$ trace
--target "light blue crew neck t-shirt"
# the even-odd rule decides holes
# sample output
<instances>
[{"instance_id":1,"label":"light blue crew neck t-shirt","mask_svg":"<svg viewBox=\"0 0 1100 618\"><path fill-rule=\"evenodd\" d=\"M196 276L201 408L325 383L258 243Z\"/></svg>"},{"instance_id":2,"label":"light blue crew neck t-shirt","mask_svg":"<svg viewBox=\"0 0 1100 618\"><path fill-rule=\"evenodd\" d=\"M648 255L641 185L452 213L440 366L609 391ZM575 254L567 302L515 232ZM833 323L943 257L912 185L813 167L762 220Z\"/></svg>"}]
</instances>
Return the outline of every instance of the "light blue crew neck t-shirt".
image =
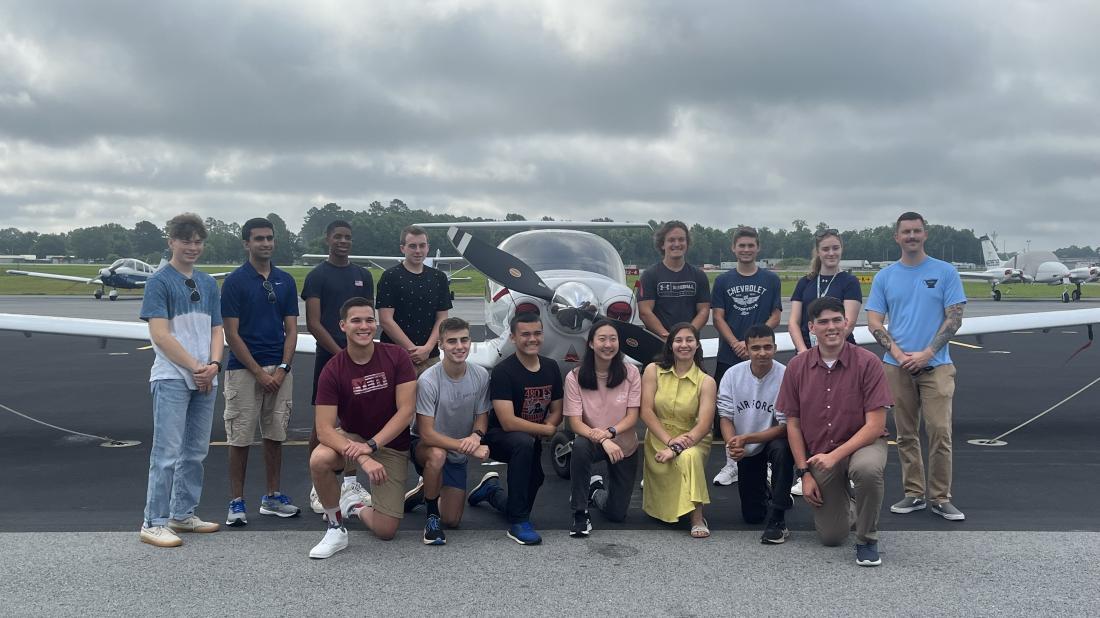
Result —
<instances>
[{"instance_id":1,"label":"light blue crew neck t-shirt","mask_svg":"<svg viewBox=\"0 0 1100 618\"><path fill-rule=\"evenodd\" d=\"M928 347L944 320L946 307L967 301L957 269L949 263L927 256L918 266L909 266L897 261L880 271L874 278L865 310L887 315L889 333L901 349L907 352L915 352ZM948 345L944 345L930 360L929 365L933 367L951 363ZM883 358L884 362L895 365L899 364L887 351Z\"/></svg>"},{"instance_id":2,"label":"light blue crew neck t-shirt","mask_svg":"<svg viewBox=\"0 0 1100 618\"><path fill-rule=\"evenodd\" d=\"M198 301L191 301L192 289L186 285L187 278L169 264L159 270L147 280L140 316L145 322L155 317L169 320L171 333L191 356L203 363L209 362L212 328L222 324L220 296L216 281L208 274L194 269L192 276L199 294ZM154 343L155 359L150 372L150 381L180 379L185 381L189 389L197 390L192 373L192 369L176 365Z\"/></svg>"}]
</instances>

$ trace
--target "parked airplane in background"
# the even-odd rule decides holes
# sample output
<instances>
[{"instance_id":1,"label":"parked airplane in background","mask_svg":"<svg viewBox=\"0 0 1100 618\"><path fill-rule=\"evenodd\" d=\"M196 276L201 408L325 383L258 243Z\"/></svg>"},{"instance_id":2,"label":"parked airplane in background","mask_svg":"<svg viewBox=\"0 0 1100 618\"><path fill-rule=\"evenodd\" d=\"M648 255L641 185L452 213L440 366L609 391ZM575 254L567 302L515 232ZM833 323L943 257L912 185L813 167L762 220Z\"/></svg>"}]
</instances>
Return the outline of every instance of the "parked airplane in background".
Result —
<instances>
[{"instance_id":1,"label":"parked airplane in background","mask_svg":"<svg viewBox=\"0 0 1100 618\"><path fill-rule=\"evenodd\" d=\"M989 236L984 235L980 238L986 270L982 272L959 272L961 278L983 280L990 283L992 299L996 301L1001 300L1001 291L996 288L999 284L1032 283L1052 285L1075 284L1075 290L1063 290L1062 301L1067 302L1081 300L1081 284L1100 280L1100 267L1092 266L1070 269L1057 258L1053 253L1040 251L1019 254L1008 260L1002 260Z\"/></svg>"},{"instance_id":2,"label":"parked airplane in background","mask_svg":"<svg viewBox=\"0 0 1100 618\"><path fill-rule=\"evenodd\" d=\"M93 294L96 299L101 299L107 287L112 288L107 297L113 302L118 296L118 289L136 289L144 287L148 278L168 262L163 259L158 266L154 267L143 261L131 258L123 258L117 260L107 267L100 269L97 277L91 278L51 273L17 270L8 270L7 274L28 276L75 282L100 286ZM225 277L229 272L212 274L216 278Z\"/></svg>"}]
</instances>

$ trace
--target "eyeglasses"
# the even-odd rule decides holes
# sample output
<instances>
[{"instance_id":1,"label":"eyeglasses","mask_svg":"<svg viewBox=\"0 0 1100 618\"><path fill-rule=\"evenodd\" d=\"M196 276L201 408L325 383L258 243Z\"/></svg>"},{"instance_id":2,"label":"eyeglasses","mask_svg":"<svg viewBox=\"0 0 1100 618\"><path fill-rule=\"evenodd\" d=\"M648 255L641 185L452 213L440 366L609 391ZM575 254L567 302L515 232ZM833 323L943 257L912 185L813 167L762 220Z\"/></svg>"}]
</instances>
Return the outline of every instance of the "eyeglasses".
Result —
<instances>
[{"instance_id":1,"label":"eyeglasses","mask_svg":"<svg viewBox=\"0 0 1100 618\"><path fill-rule=\"evenodd\" d=\"M823 230L819 231L814 234L815 238L819 240L828 236L835 236L839 238L840 235L838 230L834 228L830 228Z\"/></svg>"},{"instance_id":2,"label":"eyeglasses","mask_svg":"<svg viewBox=\"0 0 1100 618\"><path fill-rule=\"evenodd\" d=\"M267 298L268 302L274 304L276 301L276 297L273 286L269 280L264 280L262 285L267 292Z\"/></svg>"},{"instance_id":3,"label":"eyeglasses","mask_svg":"<svg viewBox=\"0 0 1100 618\"><path fill-rule=\"evenodd\" d=\"M186 286L191 289L190 300L192 302L199 302L201 298L200 294L197 288L197 285L194 279L189 278L185 280Z\"/></svg>"}]
</instances>

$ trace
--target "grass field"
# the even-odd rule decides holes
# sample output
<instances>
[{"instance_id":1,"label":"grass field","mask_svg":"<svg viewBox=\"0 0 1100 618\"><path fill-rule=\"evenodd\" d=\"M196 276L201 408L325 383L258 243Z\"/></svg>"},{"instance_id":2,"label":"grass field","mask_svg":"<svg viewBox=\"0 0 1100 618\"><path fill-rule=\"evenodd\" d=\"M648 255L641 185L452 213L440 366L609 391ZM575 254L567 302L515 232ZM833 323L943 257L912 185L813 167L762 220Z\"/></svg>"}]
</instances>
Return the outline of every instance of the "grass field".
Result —
<instances>
[{"instance_id":1,"label":"grass field","mask_svg":"<svg viewBox=\"0 0 1100 618\"><path fill-rule=\"evenodd\" d=\"M0 295L91 295L97 286L62 281L7 274L6 270L25 270L86 277L96 276L102 265L8 265L0 266ZM1042 298L1058 300L1061 294L1061 286L1023 285L1001 285L1004 300ZM485 278L481 273L467 269L459 275L471 277L469 281L454 281L451 286L457 297L481 297L485 292ZM968 299L986 299L990 297L988 284L977 282L963 282ZM305 278L311 267L291 266L284 269L294 277L300 290ZM783 281L784 295L788 297L800 275L796 273L779 273ZM231 270L236 266L203 265L203 270L207 272L223 272ZM1099 296L1091 284L1083 287L1083 297ZM122 295L140 295L142 290L119 290ZM376 284L381 274L380 270L371 268ZM633 285L638 276L630 275L626 277L629 285ZM869 291L870 283L862 283L865 298ZM709 271L708 275L712 283L719 273ZM870 277L874 273L856 273Z\"/></svg>"}]
</instances>

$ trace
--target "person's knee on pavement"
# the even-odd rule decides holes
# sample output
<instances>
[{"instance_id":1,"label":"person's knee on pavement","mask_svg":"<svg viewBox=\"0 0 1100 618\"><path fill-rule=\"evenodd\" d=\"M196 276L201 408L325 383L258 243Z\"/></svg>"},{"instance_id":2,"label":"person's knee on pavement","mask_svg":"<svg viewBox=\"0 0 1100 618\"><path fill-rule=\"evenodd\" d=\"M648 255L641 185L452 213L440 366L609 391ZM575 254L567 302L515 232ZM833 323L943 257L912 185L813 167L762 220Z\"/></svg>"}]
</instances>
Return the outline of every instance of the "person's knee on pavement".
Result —
<instances>
[{"instance_id":1,"label":"person's knee on pavement","mask_svg":"<svg viewBox=\"0 0 1100 618\"><path fill-rule=\"evenodd\" d=\"M847 528L843 530L827 531L818 530L819 541L825 546L832 547L843 545L847 540L850 532Z\"/></svg>"}]
</instances>

